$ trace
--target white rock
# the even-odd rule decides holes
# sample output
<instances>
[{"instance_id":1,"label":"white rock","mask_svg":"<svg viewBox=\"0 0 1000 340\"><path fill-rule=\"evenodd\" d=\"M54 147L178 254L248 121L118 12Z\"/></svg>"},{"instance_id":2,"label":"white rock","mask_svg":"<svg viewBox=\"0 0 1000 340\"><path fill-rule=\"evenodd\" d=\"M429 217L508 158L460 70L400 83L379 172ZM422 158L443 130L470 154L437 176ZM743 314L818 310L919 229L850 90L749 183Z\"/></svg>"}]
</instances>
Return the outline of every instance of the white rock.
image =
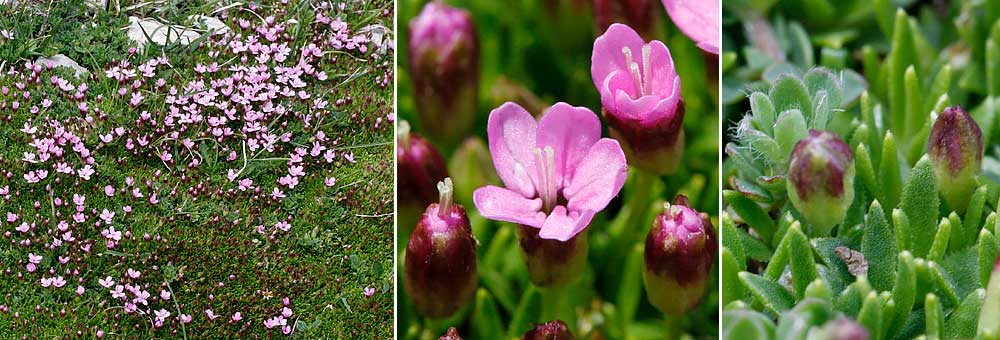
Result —
<instances>
[{"instance_id":1,"label":"white rock","mask_svg":"<svg viewBox=\"0 0 1000 340\"><path fill-rule=\"evenodd\" d=\"M164 24L152 19L141 19L137 17L131 16L129 18L130 24L127 28L127 34L129 38L137 43L138 47L142 48L146 43L150 41L159 45L166 45L175 41L183 45L187 45L198 38L200 34L191 28L177 25L170 25Z\"/></svg>"},{"instance_id":2,"label":"white rock","mask_svg":"<svg viewBox=\"0 0 1000 340\"><path fill-rule=\"evenodd\" d=\"M195 23L195 27L200 27L199 23L203 23L208 30L214 31L220 33L224 33L232 30L220 20L214 17L207 16L198 14L200 15L192 15L187 18Z\"/></svg>"},{"instance_id":3,"label":"white rock","mask_svg":"<svg viewBox=\"0 0 1000 340\"><path fill-rule=\"evenodd\" d=\"M35 61L35 64L39 64L46 67L50 66L54 68L57 67L68 67L74 71L74 76L79 78L90 73L88 71L73 60L62 54L57 54L50 57L44 58L40 58Z\"/></svg>"},{"instance_id":4,"label":"white rock","mask_svg":"<svg viewBox=\"0 0 1000 340\"><path fill-rule=\"evenodd\" d=\"M371 24L360 29L357 33L370 35L370 40L377 48L377 53L386 55L388 47L393 46L393 39L392 30L380 24Z\"/></svg>"}]
</instances>

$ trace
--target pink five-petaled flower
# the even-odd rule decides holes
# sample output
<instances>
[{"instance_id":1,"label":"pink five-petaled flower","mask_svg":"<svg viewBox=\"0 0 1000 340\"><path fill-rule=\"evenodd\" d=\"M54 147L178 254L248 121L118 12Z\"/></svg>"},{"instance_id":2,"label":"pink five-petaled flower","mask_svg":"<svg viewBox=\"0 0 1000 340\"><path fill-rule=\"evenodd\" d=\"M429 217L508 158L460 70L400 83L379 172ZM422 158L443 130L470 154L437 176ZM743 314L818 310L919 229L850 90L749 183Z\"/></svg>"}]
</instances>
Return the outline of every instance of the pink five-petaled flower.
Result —
<instances>
[{"instance_id":1,"label":"pink five-petaled flower","mask_svg":"<svg viewBox=\"0 0 1000 340\"><path fill-rule=\"evenodd\" d=\"M720 1L663 0L662 1L664 6L673 22L685 35L694 40L699 48L707 52L718 55L721 38Z\"/></svg>"},{"instance_id":2,"label":"pink five-petaled flower","mask_svg":"<svg viewBox=\"0 0 1000 340\"><path fill-rule=\"evenodd\" d=\"M375 288L371 287L366 287L365 286L364 291L365 296L369 297L373 296L375 292Z\"/></svg>"},{"instance_id":3,"label":"pink five-petaled flower","mask_svg":"<svg viewBox=\"0 0 1000 340\"><path fill-rule=\"evenodd\" d=\"M617 141L602 137L599 118L587 108L571 106L565 103L558 103L549 108L537 122L525 109L515 103L506 103L491 112L488 122L488 134L491 156L498 174L506 187L487 186L476 189L472 198L483 217L539 228L539 238L563 241L569 240L585 229L596 213L603 209L623 186L628 171L625 156Z\"/></svg>"},{"instance_id":4,"label":"pink five-petaled flower","mask_svg":"<svg viewBox=\"0 0 1000 340\"><path fill-rule=\"evenodd\" d=\"M604 115L610 128L611 136L622 142L630 164L651 172L662 174L673 172L679 162L683 148L683 102L681 96L681 81L676 72L669 49L660 41L654 40L647 43L630 27L620 24L612 24L606 32L594 41L591 69L592 78L601 98Z\"/></svg>"}]
</instances>

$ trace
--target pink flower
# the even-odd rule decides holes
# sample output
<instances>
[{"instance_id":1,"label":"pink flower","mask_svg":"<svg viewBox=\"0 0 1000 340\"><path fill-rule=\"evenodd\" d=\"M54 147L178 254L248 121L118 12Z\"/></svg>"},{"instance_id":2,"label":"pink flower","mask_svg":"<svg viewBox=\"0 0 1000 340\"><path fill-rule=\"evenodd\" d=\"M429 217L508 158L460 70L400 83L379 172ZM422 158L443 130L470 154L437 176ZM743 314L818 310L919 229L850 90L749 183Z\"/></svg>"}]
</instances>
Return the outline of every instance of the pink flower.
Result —
<instances>
[{"instance_id":1,"label":"pink flower","mask_svg":"<svg viewBox=\"0 0 1000 340\"><path fill-rule=\"evenodd\" d=\"M112 287L115 283L112 277L111 276L107 276L107 277L103 279L99 279L98 282L102 287L108 288Z\"/></svg>"},{"instance_id":2,"label":"pink flower","mask_svg":"<svg viewBox=\"0 0 1000 340\"><path fill-rule=\"evenodd\" d=\"M86 288L79 284L75 292L78 296L82 296L85 292Z\"/></svg>"},{"instance_id":3,"label":"pink flower","mask_svg":"<svg viewBox=\"0 0 1000 340\"><path fill-rule=\"evenodd\" d=\"M189 324L192 320L192 315L182 314L180 316L180 321L185 324Z\"/></svg>"},{"instance_id":4,"label":"pink flower","mask_svg":"<svg viewBox=\"0 0 1000 340\"><path fill-rule=\"evenodd\" d=\"M170 300L171 296L170 292L169 292L165 290L161 290L160 294L160 298L163 300Z\"/></svg>"},{"instance_id":5,"label":"pink flower","mask_svg":"<svg viewBox=\"0 0 1000 340\"><path fill-rule=\"evenodd\" d=\"M327 187L332 187L336 185L336 179L333 177L326 177L324 182Z\"/></svg>"},{"instance_id":6,"label":"pink flower","mask_svg":"<svg viewBox=\"0 0 1000 340\"><path fill-rule=\"evenodd\" d=\"M375 292L375 288L371 287L366 287L365 286L364 291L365 296L369 297L373 296Z\"/></svg>"},{"instance_id":7,"label":"pink flower","mask_svg":"<svg viewBox=\"0 0 1000 340\"><path fill-rule=\"evenodd\" d=\"M110 197L114 196L115 190L111 185L106 185L104 189L105 195L109 197Z\"/></svg>"},{"instance_id":8,"label":"pink flower","mask_svg":"<svg viewBox=\"0 0 1000 340\"><path fill-rule=\"evenodd\" d=\"M242 316L240 312L237 312L232 315L232 319L234 322L238 322L238 321L242 320Z\"/></svg>"},{"instance_id":9,"label":"pink flower","mask_svg":"<svg viewBox=\"0 0 1000 340\"><path fill-rule=\"evenodd\" d=\"M161 309L154 312L155 316L157 320L164 320L168 318L171 314L170 312L166 310L161 308Z\"/></svg>"},{"instance_id":10,"label":"pink flower","mask_svg":"<svg viewBox=\"0 0 1000 340\"><path fill-rule=\"evenodd\" d=\"M210 320L214 320L219 317L218 316L210 309L208 309L204 311L206 315Z\"/></svg>"},{"instance_id":11,"label":"pink flower","mask_svg":"<svg viewBox=\"0 0 1000 340\"><path fill-rule=\"evenodd\" d=\"M491 112L488 122L488 136L491 155L498 174L506 187L486 186L474 190L473 199L480 213L486 218L540 228L539 238L567 241L585 229L597 212L604 209L611 199L617 195L624 183L627 173L626 157L617 141L602 137L599 118L587 108L571 106L565 103L558 103L549 108L537 122L525 109L515 103L506 103Z\"/></svg>"},{"instance_id":12,"label":"pink flower","mask_svg":"<svg viewBox=\"0 0 1000 340\"><path fill-rule=\"evenodd\" d=\"M680 79L677 74L668 48L662 42L654 40L647 43L629 26L614 23L604 34L594 41L591 70L593 81L601 96L601 101L612 136L622 142L630 163L656 173L670 173L676 168L683 145L683 118L684 114Z\"/></svg>"},{"instance_id":13,"label":"pink flower","mask_svg":"<svg viewBox=\"0 0 1000 340\"><path fill-rule=\"evenodd\" d=\"M718 55L721 41L720 1L715 1L662 0L664 6L673 22L683 33L696 42L699 48L707 52Z\"/></svg>"}]
</instances>

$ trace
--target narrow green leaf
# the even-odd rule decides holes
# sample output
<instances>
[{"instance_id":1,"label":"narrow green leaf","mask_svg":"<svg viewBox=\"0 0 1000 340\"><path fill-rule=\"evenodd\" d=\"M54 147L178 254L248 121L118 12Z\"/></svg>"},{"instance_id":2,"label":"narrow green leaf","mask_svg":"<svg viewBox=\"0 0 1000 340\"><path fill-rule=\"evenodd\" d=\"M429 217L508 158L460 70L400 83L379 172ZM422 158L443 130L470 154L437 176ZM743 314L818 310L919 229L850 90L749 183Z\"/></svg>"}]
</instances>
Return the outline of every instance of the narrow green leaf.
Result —
<instances>
[{"instance_id":1,"label":"narrow green leaf","mask_svg":"<svg viewBox=\"0 0 1000 340\"><path fill-rule=\"evenodd\" d=\"M782 314L779 319L776 335L777 339L803 340L807 339L811 328L822 325L835 316L835 312L827 302L816 299L807 299L799 303L791 310Z\"/></svg>"},{"instance_id":2,"label":"narrow green leaf","mask_svg":"<svg viewBox=\"0 0 1000 340\"><path fill-rule=\"evenodd\" d=\"M882 338L883 321L882 308L883 308L882 301L874 290L866 295L858 316L858 322L868 330L870 340L881 340Z\"/></svg>"},{"instance_id":3,"label":"narrow green leaf","mask_svg":"<svg viewBox=\"0 0 1000 340\"><path fill-rule=\"evenodd\" d=\"M884 194L879 188L871 158L867 148L864 144L858 144L855 154L855 162L857 175L861 182L868 191L875 194L877 200L881 201L885 199Z\"/></svg>"},{"instance_id":4,"label":"narrow green leaf","mask_svg":"<svg viewBox=\"0 0 1000 340\"><path fill-rule=\"evenodd\" d=\"M625 265L622 275L616 299L616 304L619 310L619 314L622 318L623 324L627 324L633 321L639 305L641 294L635 294L643 289L643 285L642 278L644 258L643 257L645 247L641 244L636 244L626 258Z\"/></svg>"},{"instance_id":5,"label":"narrow green leaf","mask_svg":"<svg viewBox=\"0 0 1000 340\"><path fill-rule=\"evenodd\" d=\"M901 209L897 208L892 211L895 240L896 239L897 250L902 251L912 251L912 243L910 240L910 233L909 235L910 226L908 218L904 212Z\"/></svg>"},{"instance_id":6,"label":"narrow green leaf","mask_svg":"<svg viewBox=\"0 0 1000 340\"><path fill-rule=\"evenodd\" d=\"M775 313L779 313L787 310L793 307L794 303L794 297L782 286L774 281L765 278L748 272L742 272L738 274L740 279L758 301L762 303L765 308Z\"/></svg>"},{"instance_id":7,"label":"narrow green leaf","mask_svg":"<svg viewBox=\"0 0 1000 340\"><path fill-rule=\"evenodd\" d=\"M980 232L978 242L978 249L980 280L982 287L986 287L988 281L993 269L993 266L998 257L998 247L997 240L993 234L987 229L982 229Z\"/></svg>"},{"instance_id":8,"label":"narrow green leaf","mask_svg":"<svg viewBox=\"0 0 1000 340\"><path fill-rule=\"evenodd\" d=\"M865 298L873 290L865 276L859 276L855 282L851 284L840 294L835 306L837 310L841 311L850 317L855 318L858 316Z\"/></svg>"},{"instance_id":9,"label":"narrow green leaf","mask_svg":"<svg viewBox=\"0 0 1000 340\"><path fill-rule=\"evenodd\" d=\"M898 256L897 270L896 275L895 284L892 289L892 296L896 306L896 314L892 319L892 323L887 334L895 334L900 330L907 319L915 302L916 294L916 273L913 256L909 251L902 251Z\"/></svg>"},{"instance_id":10,"label":"narrow green leaf","mask_svg":"<svg viewBox=\"0 0 1000 340\"><path fill-rule=\"evenodd\" d=\"M911 65L905 69L904 78L904 92L906 96L905 108L907 113L905 130L907 139L903 139L912 141L912 136L923 127L928 118L929 112L924 110L922 99L924 98L922 89L914 66Z\"/></svg>"},{"instance_id":11,"label":"narrow green leaf","mask_svg":"<svg viewBox=\"0 0 1000 340\"><path fill-rule=\"evenodd\" d=\"M775 252L770 261L765 269L764 276L767 279L776 281L780 278L790 260L791 244L793 241L790 231L781 241L776 248ZM797 220L789 230L793 228L801 230L801 225Z\"/></svg>"},{"instance_id":12,"label":"narrow green leaf","mask_svg":"<svg viewBox=\"0 0 1000 340\"><path fill-rule=\"evenodd\" d=\"M939 210L938 187L929 160L925 155L912 170L903 191L900 206L910 222L910 230L912 234L913 250L915 256L920 257L926 256L930 251L935 235Z\"/></svg>"},{"instance_id":13,"label":"narrow green leaf","mask_svg":"<svg viewBox=\"0 0 1000 340\"><path fill-rule=\"evenodd\" d=\"M808 238L804 235L800 229L799 224L795 223L790 227L787 235L789 255L794 254L789 260L791 268L792 281L795 292L796 299L800 300L804 297L807 286L819 276L813 256L811 247Z\"/></svg>"},{"instance_id":14,"label":"narrow green leaf","mask_svg":"<svg viewBox=\"0 0 1000 340\"><path fill-rule=\"evenodd\" d=\"M723 249L728 249L734 257L734 259L740 271L745 270L746 256L743 245L734 221L727 211L722 213L721 220L721 225L720 236Z\"/></svg>"},{"instance_id":15,"label":"narrow green leaf","mask_svg":"<svg viewBox=\"0 0 1000 340\"><path fill-rule=\"evenodd\" d=\"M924 307L926 312L926 324L925 328L926 330L925 335L928 340L936 340L942 338L944 327L944 314L943 309L937 296L932 293L926 295Z\"/></svg>"},{"instance_id":16,"label":"narrow green leaf","mask_svg":"<svg viewBox=\"0 0 1000 340\"><path fill-rule=\"evenodd\" d=\"M484 289L479 289L476 294L476 305L471 320L472 326L472 338L481 339L492 338L499 334L504 334L503 324L500 319L500 314L492 297L488 291Z\"/></svg>"},{"instance_id":17,"label":"narrow green leaf","mask_svg":"<svg viewBox=\"0 0 1000 340\"><path fill-rule=\"evenodd\" d=\"M944 339L971 339L976 336L976 332L979 312L985 297L985 289L976 289L966 297L958 308L949 315L945 324L944 334L943 335Z\"/></svg>"},{"instance_id":18,"label":"narrow green leaf","mask_svg":"<svg viewBox=\"0 0 1000 340\"><path fill-rule=\"evenodd\" d=\"M786 74L779 77L772 86L769 93L776 112L780 115L788 111L796 110L801 112L805 122L812 122L813 110L811 97L808 90L802 80L793 75ZM780 132L776 127L775 133Z\"/></svg>"},{"instance_id":19,"label":"narrow green leaf","mask_svg":"<svg viewBox=\"0 0 1000 340\"><path fill-rule=\"evenodd\" d=\"M774 126L777 114L769 97L765 94L761 92L753 92L750 96L750 103L753 114L753 121L757 129L763 132L767 135L773 135Z\"/></svg>"},{"instance_id":20,"label":"narrow green leaf","mask_svg":"<svg viewBox=\"0 0 1000 340\"><path fill-rule=\"evenodd\" d=\"M893 287L896 268L896 261L894 257L897 252L893 231L888 223L881 205L876 199L871 205L866 218L861 247L861 251L868 263L868 277L873 287L879 291L887 291Z\"/></svg>"},{"instance_id":21,"label":"narrow green leaf","mask_svg":"<svg viewBox=\"0 0 1000 340\"><path fill-rule=\"evenodd\" d=\"M947 249L949 240L951 234L952 224L950 220L946 218L942 218L937 230L932 246L928 254L927 260L939 262L943 259Z\"/></svg>"},{"instance_id":22,"label":"narrow green leaf","mask_svg":"<svg viewBox=\"0 0 1000 340\"><path fill-rule=\"evenodd\" d=\"M724 189L723 194L725 201L731 206L738 216L760 235L763 240L770 240L771 236L775 230L775 226L773 221L767 213L755 202L738 192Z\"/></svg>"},{"instance_id":23,"label":"narrow green leaf","mask_svg":"<svg viewBox=\"0 0 1000 340\"><path fill-rule=\"evenodd\" d=\"M808 285L807 289L806 287L805 299L816 299L824 301L827 303L832 303L833 299L833 292L823 279L816 279Z\"/></svg>"},{"instance_id":24,"label":"narrow green leaf","mask_svg":"<svg viewBox=\"0 0 1000 340\"><path fill-rule=\"evenodd\" d=\"M960 304L959 298L954 288L945 278L940 265L933 261L927 261L928 272L931 274L937 288L937 291L943 295L943 297L947 299L950 304L955 305Z\"/></svg>"},{"instance_id":25,"label":"narrow green leaf","mask_svg":"<svg viewBox=\"0 0 1000 340\"><path fill-rule=\"evenodd\" d=\"M738 275L742 268L740 264L729 248L724 248L720 251L721 263L721 285L722 289L721 296L721 305L725 306L734 301L746 298L746 292L742 283L738 280Z\"/></svg>"},{"instance_id":26,"label":"narrow green leaf","mask_svg":"<svg viewBox=\"0 0 1000 340\"><path fill-rule=\"evenodd\" d=\"M792 153L795 144L800 140L808 135L807 119L799 109L792 109L787 111L783 111L779 116L775 124L775 139L779 146L781 155L784 155L781 161L787 161ZM779 105L776 101L775 106Z\"/></svg>"},{"instance_id":27,"label":"narrow green leaf","mask_svg":"<svg viewBox=\"0 0 1000 340\"><path fill-rule=\"evenodd\" d=\"M890 122L892 122L893 130L899 134L904 141L908 139L910 131L906 129L907 109L907 101L904 82L904 74L909 66L916 64L915 48L908 23L908 16L904 10L898 9L895 17L891 47L891 53L887 59L889 84L888 84L890 115Z\"/></svg>"},{"instance_id":28,"label":"narrow green leaf","mask_svg":"<svg viewBox=\"0 0 1000 340\"><path fill-rule=\"evenodd\" d=\"M992 97L997 97L1000 93L1000 48L998 48L997 42L991 39L986 41L986 56L985 60L987 89L988 95Z\"/></svg>"},{"instance_id":29,"label":"narrow green leaf","mask_svg":"<svg viewBox=\"0 0 1000 340\"><path fill-rule=\"evenodd\" d=\"M774 339L776 330L774 323L770 318L761 313L748 310L728 310L722 313L722 321L721 340L728 340L765 339Z\"/></svg>"},{"instance_id":30,"label":"narrow green leaf","mask_svg":"<svg viewBox=\"0 0 1000 340\"><path fill-rule=\"evenodd\" d=\"M953 250L959 250L965 247L971 246L977 237L978 230L982 227L983 215L985 209L988 190L987 186L983 185L976 189L973 194L966 212L963 226L964 234L962 235L963 241L959 248Z\"/></svg>"},{"instance_id":31,"label":"narrow green leaf","mask_svg":"<svg viewBox=\"0 0 1000 340\"><path fill-rule=\"evenodd\" d=\"M965 241L959 240L965 237L966 232L965 229L965 223L962 223L961 217L953 210L947 217L951 225L951 234L949 237L949 245L945 248L952 250L951 253L966 248L961 244ZM969 244L973 244L970 241Z\"/></svg>"},{"instance_id":32,"label":"narrow green leaf","mask_svg":"<svg viewBox=\"0 0 1000 340\"><path fill-rule=\"evenodd\" d=\"M881 157L879 165L879 177L885 197L884 204L888 207L897 207L900 201L900 193L903 188L900 168L899 163L899 154L896 147L894 135L891 131L887 131L882 142L882 148Z\"/></svg>"},{"instance_id":33,"label":"narrow green leaf","mask_svg":"<svg viewBox=\"0 0 1000 340\"><path fill-rule=\"evenodd\" d=\"M520 336L526 331L531 328L533 323L540 322L542 306L541 290L531 285L523 294L511 319L508 329L508 335L515 338Z\"/></svg>"}]
</instances>

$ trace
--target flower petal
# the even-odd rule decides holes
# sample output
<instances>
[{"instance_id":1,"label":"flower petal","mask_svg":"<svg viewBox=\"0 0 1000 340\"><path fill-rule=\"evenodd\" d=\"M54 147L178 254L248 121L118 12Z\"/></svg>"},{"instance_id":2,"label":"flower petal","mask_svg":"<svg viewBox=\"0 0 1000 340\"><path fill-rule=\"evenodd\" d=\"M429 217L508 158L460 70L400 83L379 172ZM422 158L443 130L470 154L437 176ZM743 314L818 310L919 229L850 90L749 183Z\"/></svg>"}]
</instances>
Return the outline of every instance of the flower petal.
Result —
<instances>
[{"instance_id":1,"label":"flower petal","mask_svg":"<svg viewBox=\"0 0 1000 340\"><path fill-rule=\"evenodd\" d=\"M681 99L680 86L680 78L675 76L674 92L668 96L659 97L657 96L646 96L634 99L624 91L620 90L616 93L614 111L608 111L616 116L620 119L638 120L645 124L652 124L661 120L666 119L675 114L678 104Z\"/></svg>"},{"instance_id":2,"label":"flower petal","mask_svg":"<svg viewBox=\"0 0 1000 340\"><path fill-rule=\"evenodd\" d=\"M562 191L568 201L567 205L570 211L599 211L604 209L613 197L617 195L624 184L627 174L627 166L625 156L618 142L608 138L602 138L591 147L586 156L577 167L576 172L569 186Z\"/></svg>"},{"instance_id":3,"label":"flower petal","mask_svg":"<svg viewBox=\"0 0 1000 340\"><path fill-rule=\"evenodd\" d=\"M535 197L535 189L532 180L535 176L534 151L535 146L537 123L533 116L522 107L515 103L507 102L492 111L489 116L487 133L491 155L498 175L507 187L525 197Z\"/></svg>"},{"instance_id":4,"label":"flower petal","mask_svg":"<svg viewBox=\"0 0 1000 340\"><path fill-rule=\"evenodd\" d=\"M538 228L542 226L545 220L545 214L541 212L542 202L540 198L530 199L526 198L518 193L507 189L494 186L484 186L473 191L473 201L480 214L484 217L489 219L521 224Z\"/></svg>"},{"instance_id":5,"label":"flower petal","mask_svg":"<svg viewBox=\"0 0 1000 340\"><path fill-rule=\"evenodd\" d=\"M565 207L561 206L557 206L548 216L545 221L539 232L539 237L545 239L554 239L563 242L567 241L575 236L586 228L592 220L595 214L595 211L584 211L580 212L572 211L568 213Z\"/></svg>"},{"instance_id":6,"label":"flower petal","mask_svg":"<svg viewBox=\"0 0 1000 340\"><path fill-rule=\"evenodd\" d=\"M676 72L674 63L670 52L666 45L660 41L656 40L652 40L648 44L650 51L650 71L644 70L647 77L651 77L651 91L653 95L660 97L669 97L680 92L680 82Z\"/></svg>"},{"instance_id":7,"label":"flower petal","mask_svg":"<svg viewBox=\"0 0 1000 340\"><path fill-rule=\"evenodd\" d=\"M601 136L601 127L599 118L590 109L583 107L576 107L560 102L549 108L541 119L537 131L536 143L539 147L552 146L554 153L556 183L561 188L566 186L572 178L577 165L586 154L590 148Z\"/></svg>"},{"instance_id":8,"label":"flower petal","mask_svg":"<svg viewBox=\"0 0 1000 340\"><path fill-rule=\"evenodd\" d=\"M600 89L605 80L610 73L617 70L621 70L626 74L630 75L629 70L623 50L623 47L628 47L632 52L634 57L641 58L641 51L646 42L629 26L623 24L615 23L610 26L605 32L595 40L592 53L591 68L592 79L596 87Z\"/></svg>"},{"instance_id":9,"label":"flower petal","mask_svg":"<svg viewBox=\"0 0 1000 340\"><path fill-rule=\"evenodd\" d=\"M662 1L674 24L686 35L697 43L699 48L707 52L718 54L721 40L720 1L665 0Z\"/></svg>"}]
</instances>

